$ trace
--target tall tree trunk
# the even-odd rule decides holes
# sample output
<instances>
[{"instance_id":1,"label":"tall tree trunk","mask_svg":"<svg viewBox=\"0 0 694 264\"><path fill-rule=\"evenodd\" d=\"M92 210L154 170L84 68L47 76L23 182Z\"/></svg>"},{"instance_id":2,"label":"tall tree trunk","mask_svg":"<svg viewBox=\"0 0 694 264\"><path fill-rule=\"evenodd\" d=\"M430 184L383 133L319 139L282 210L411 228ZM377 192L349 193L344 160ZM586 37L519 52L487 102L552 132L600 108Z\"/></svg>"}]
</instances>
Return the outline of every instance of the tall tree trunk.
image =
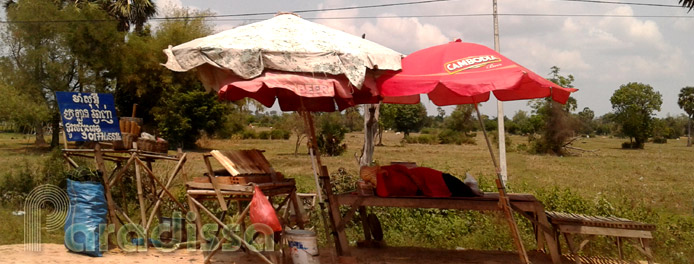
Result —
<instances>
[{"instance_id":1,"label":"tall tree trunk","mask_svg":"<svg viewBox=\"0 0 694 264\"><path fill-rule=\"evenodd\" d=\"M52 134L50 147L53 148L59 146L59 141L60 135L59 137L60 130L59 126L60 120L60 115L59 113L55 113L52 115L51 122Z\"/></svg>"},{"instance_id":2,"label":"tall tree trunk","mask_svg":"<svg viewBox=\"0 0 694 264\"><path fill-rule=\"evenodd\" d=\"M364 142L363 151L359 161L360 166L369 166L373 160L374 145L374 141L378 131L378 123L380 104L371 104L369 105L364 105Z\"/></svg>"},{"instance_id":3,"label":"tall tree trunk","mask_svg":"<svg viewBox=\"0 0 694 264\"><path fill-rule=\"evenodd\" d=\"M43 124L39 121L37 121L34 125L35 133L36 137L35 141L35 145L45 145L46 143L44 136Z\"/></svg>"},{"instance_id":4,"label":"tall tree trunk","mask_svg":"<svg viewBox=\"0 0 694 264\"><path fill-rule=\"evenodd\" d=\"M688 134L687 147L691 147L692 146L691 139L691 122L692 124L691 120L692 118L690 115L688 122Z\"/></svg>"}]
</instances>

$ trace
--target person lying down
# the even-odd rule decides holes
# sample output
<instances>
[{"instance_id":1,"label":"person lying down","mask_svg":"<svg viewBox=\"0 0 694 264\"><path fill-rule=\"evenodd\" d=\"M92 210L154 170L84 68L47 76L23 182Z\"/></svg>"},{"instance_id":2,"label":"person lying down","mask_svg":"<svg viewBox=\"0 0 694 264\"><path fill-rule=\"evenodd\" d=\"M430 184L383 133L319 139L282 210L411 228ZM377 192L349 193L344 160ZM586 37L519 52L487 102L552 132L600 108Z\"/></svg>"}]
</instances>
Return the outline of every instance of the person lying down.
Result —
<instances>
[{"instance_id":1,"label":"person lying down","mask_svg":"<svg viewBox=\"0 0 694 264\"><path fill-rule=\"evenodd\" d=\"M364 181L369 182L376 187L376 195L383 197L425 196L430 197L474 197L483 195L475 185L473 189L454 176L437 170L425 167L420 167L408 168L402 165L397 165L379 166L362 166L360 169L360 176Z\"/></svg>"}]
</instances>

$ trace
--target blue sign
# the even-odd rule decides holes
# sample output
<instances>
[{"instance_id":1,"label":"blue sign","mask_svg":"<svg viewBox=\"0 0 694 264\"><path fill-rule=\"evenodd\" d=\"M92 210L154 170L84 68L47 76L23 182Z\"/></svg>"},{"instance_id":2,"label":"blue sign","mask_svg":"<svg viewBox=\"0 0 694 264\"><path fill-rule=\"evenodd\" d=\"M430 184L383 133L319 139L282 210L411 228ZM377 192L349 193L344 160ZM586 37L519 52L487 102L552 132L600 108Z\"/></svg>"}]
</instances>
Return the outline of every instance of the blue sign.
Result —
<instances>
[{"instance_id":1,"label":"blue sign","mask_svg":"<svg viewBox=\"0 0 694 264\"><path fill-rule=\"evenodd\" d=\"M114 141L122 139L118 120L116 113L114 99L112 94L84 93L69 92L56 92L56 96L67 141Z\"/></svg>"}]
</instances>

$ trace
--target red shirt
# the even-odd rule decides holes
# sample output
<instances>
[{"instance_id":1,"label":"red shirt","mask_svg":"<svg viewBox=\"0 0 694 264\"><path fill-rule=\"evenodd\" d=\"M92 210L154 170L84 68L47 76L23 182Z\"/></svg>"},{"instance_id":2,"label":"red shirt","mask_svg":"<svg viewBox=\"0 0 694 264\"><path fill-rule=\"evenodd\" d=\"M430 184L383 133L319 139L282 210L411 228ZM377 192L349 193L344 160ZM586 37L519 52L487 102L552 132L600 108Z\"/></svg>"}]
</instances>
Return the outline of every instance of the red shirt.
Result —
<instances>
[{"instance_id":1,"label":"red shirt","mask_svg":"<svg viewBox=\"0 0 694 264\"><path fill-rule=\"evenodd\" d=\"M391 165L389 166L382 166L377 176L377 182L376 191L377 195L382 197L397 196L415 196L417 193L418 187L416 183L411 179L407 168L401 165Z\"/></svg>"},{"instance_id":2,"label":"red shirt","mask_svg":"<svg viewBox=\"0 0 694 264\"><path fill-rule=\"evenodd\" d=\"M395 196L416 196L418 189L424 195L430 197L449 197L452 195L443 179L442 172L432 169L424 167L418 167L410 169L401 165L392 165L388 166L382 166L380 171L377 176L377 184L376 189L377 195L382 197Z\"/></svg>"},{"instance_id":3,"label":"red shirt","mask_svg":"<svg viewBox=\"0 0 694 264\"><path fill-rule=\"evenodd\" d=\"M421 190L423 195L430 197L449 197L453 194L449 191L448 187L443 179L442 172L434 169L423 167L416 167L409 170L410 176L417 185L420 190Z\"/></svg>"}]
</instances>

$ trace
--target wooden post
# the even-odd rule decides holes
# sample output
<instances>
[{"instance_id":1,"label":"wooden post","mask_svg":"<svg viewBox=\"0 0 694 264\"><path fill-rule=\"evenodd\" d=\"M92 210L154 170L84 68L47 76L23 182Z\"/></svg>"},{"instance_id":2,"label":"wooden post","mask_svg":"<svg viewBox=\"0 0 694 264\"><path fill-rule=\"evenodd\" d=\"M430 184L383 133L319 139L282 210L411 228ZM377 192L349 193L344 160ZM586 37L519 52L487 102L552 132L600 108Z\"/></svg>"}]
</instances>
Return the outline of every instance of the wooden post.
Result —
<instances>
[{"instance_id":1,"label":"wooden post","mask_svg":"<svg viewBox=\"0 0 694 264\"><path fill-rule=\"evenodd\" d=\"M323 182L323 187L325 190L329 207L328 209L330 218L331 225L329 226L326 225L326 231L330 228L332 229L332 233L334 237L337 253L338 256L350 256L348 241L345 234L344 229L341 230L337 229L338 225L342 220L339 209L339 206L336 201L331 189L330 179L327 175L327 167L323 166L321 169L321 179Z\"/></svg>"},{"instance_id":2,"label":"wooden post","mask_svg":"<svg viewBox=\"0 0 694 264\"><path fill-rule=\"evenodd\" d=\"M499 195L499 207L503 210L510 227L514 242L515 245L522 263L530 264L530 262L521 239L517 225L513 216L510 202L507 196L502 174L494 156L493 150L484 126L479 109L477 104L474 104L476 112L487 146L490 153L493 164L496 170L497 177L496 182Z\"/></svg>"},{"instance_id":3,"label":"wooden post","mask_svg":"<svg viewBox=\"0 0 694 264\"><path fill-rule=\"evenodd\" d=\"M111 193L109 182L104 163L103 155L101 151L101 146L97 141L94 150L94 156L96 164L97 170L101 173L107 202L108 215L110 222L115 226L115 230L119 230L118 221L115 210L115 205Z\"/></svg>"},{"instance_id":4,"label":"wooden post","mask_svg":"<svg viewBox=\"0 0 694 264\"><path fill-rule=\"evenodd\" d=\"M142 179L140 169L140 164L135 164L136 181L136 185L139 204L141 217L141 224L143 229L146 225L146 210L144 202L143 190L142 185ZM138 155L137 153L133 153L132 155ZM139 160L139 158L135 156L135 159ZM144 231L147 232L147 230Z\"/></svg>"}]
</instances>

